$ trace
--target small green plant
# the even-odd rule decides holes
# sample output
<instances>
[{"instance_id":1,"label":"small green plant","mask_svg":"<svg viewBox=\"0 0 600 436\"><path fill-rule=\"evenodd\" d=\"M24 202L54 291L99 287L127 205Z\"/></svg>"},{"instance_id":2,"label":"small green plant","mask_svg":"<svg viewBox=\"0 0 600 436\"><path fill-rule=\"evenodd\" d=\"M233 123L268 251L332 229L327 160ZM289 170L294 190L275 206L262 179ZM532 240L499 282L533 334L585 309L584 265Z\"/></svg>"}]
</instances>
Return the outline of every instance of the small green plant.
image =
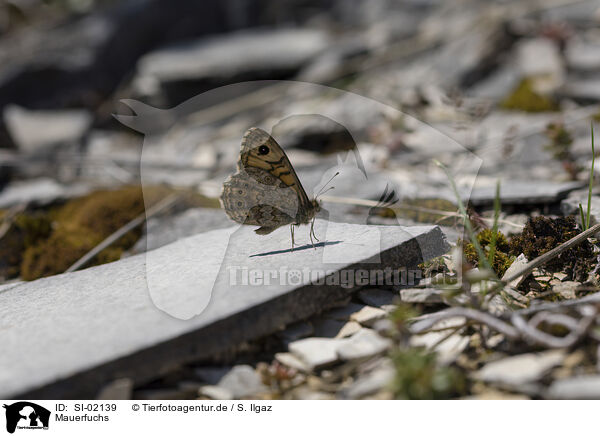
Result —
<instances>
[{"instance_id":1,"label":"small green plant","mask_svg":"<svg viewBox=\"0 0 600 436\"><path fill-rule=\"evenodd\" d=\"M423 399L427 400L452 398L464 394L466 385L465 378L459 370L453 367L442 367L437 364L437 357L435 353L425 351L418 348L398 349L391 353L392 362L395 368L395 375L392 385L392 391L396 399Z\"/></svg>"},{"instance_id":2,"label":"small green plant","mask_svg":"<svg viewBox=\"0 0 600 436\"><path fill-rule=\"evenodd\" d=\"M402 303L397 305L390 315L390 319L398 326L404 326L410 320L420 315L419 311L409 304Z\"/></svg>"},{"instance_id":3,"label":"small green plant","mask_svg":"<svg viewBox=\"0 0 600 436\"><path fill-rule=\"evenodd\" d=\"M510 246L505 235L497 230L491 229L484 229L478 233L476 237L483 250L488 253L488 261L498 277L502 277L515 258L514 256L510 255ZM466 260L475 266L479 266L479 259L475 250L471 243L467 242L463 244L463 249Z\"/></svg>"},{"instance_id":4,"label":"small green plant","mask_svg":"<svg viewBox=\"0 0 600 436\"><path fill-rule=\"evenodd\" d=\"M579 205L580 216L583 230L587 230L590 226L591 210L591 204L592 192L594 176L595 152L594 142L594 138L593 121L591 124L591 137L592 157L592 161L589 179L588 194L587 212L585 215L581 203Z\"/></svg>"},{"instance_id":5,"label":"small green plant","mask_svg":"<svg viewBox=\"0 0 600 436\"><path fill-rule=\"evenodd\" d=\"M459 209L459 213L463 221L467 235L477 254L479 262L481 266L491 270L492 269L487 257L484 252L477 238L465 206L462 201L461 197L454 180L447 167L439 161L435 160L434 161L437 165L444 170L457 200L457 204Z\"/></svg>"},{"instance_id":6,"label":"small green plant","mask_svg":"<svg viewBox=\"0 0 600 436\"><path fill-rule=\"evenodd\" d=\"M560 162L566 172L572 180L576 180L580 169L572 152L573 139L571 134L561 122L553 122L546 125L545 134L550 142L543 147L552 153L553 158Z\"/></svg>"}]
</instances>

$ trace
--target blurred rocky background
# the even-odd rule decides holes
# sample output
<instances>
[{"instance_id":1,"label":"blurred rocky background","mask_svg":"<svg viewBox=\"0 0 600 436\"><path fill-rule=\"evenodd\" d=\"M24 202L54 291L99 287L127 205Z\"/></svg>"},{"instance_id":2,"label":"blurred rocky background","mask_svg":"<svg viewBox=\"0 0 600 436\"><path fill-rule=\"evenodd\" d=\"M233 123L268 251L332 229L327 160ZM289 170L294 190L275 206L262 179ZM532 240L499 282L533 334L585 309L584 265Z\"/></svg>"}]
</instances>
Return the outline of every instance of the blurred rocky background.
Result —
<instances>
[{"instance_id":1,"label":"blurred rocky background","mask_svg":"<svg viewBox=\"0 0 600 436\"><path fill-rule=\"evenodd\" d=\"M114 261L204 231L229 226L217 200L223 180L234 170L242 134L253 125L269 125L276 140L285 148L310 196L328 169L347 165L335 183L334 200L324 199L324 208L331 220L366 223L356 199L372 202L366 221L371 224L440 224L452 243L463 235L456 221L456 199L443 172L432 160L442 161L452 172L462 195L484 227L490 224L498 179L502 206L500 229L507 235L521 232L529 216L578 214L578 204L587 201L587 186L592 159L590 124L600 122L600 1L554 0L325 0L169 0L1 0L0 13L0 284L36 279L65 272L91 250L174 191L179 197L177 204L119 236L81 266L90 266ZM386 188L395 192L403 213L376 206ZM336 397L333 388L288 395L292 397ZM600 220L600 197L592 196L592 222ZM261 387L258 375L246 366L236 370ZM356 390L339 395L357 398L378 389ZM263 377L274 377L278 367L263 367ZM375 373L390 373L388 360ZM205 396L231 395L208 389ZM362 297L353 303L370 304Z\"/></svg>"},{"instance_id":2,"label":"blurred rocky background","mask_svg":"<svg viewBox=\"0 0 600 436\"><path fill-rule=\"evenodd\" d=\"M351 175L338 179L336 194L377 200L386 184L391 184L403 202L439 209L436 199L453 200L442 171L431 164L434 157L455 169L456 180L476 206L491 204L496 179L502 179L504 203L526 205L525 209L554 206L581 184L590 165L589 121L599 117L600 43L598 1L442 1L428 0L326 1L211 0L203 2L154 0L100 1L87 0L57 1L18 0L2 2L0 10L0 207L5 220L2 233L5 247L10 240L10 255L0 255L0 276L6 280L20 277L30 279L63 271L94 245L142 211L142 203L130 203L140 196L118 188L140 186L140 168L144 167L144 184L175 188L187 187L201 194L194 206L215 207L222 180L233 170L241 136L247 128L270 119L277 140L287 149L308 191L317 184L326 169L336 165L336 154L358 145L370 182ZM146 141L145 160L141 161L144 135L118 122L112 114L133 115L137 113L119 100L133 99L161 109L172 108L198 95L203 96L156 142ZM99 190L113 191L106 197L118 207L104 205L98 196L78 201L102 209L128 210L123 218L115 211L110 225L80 221L70 212L64 218L59 206L71 199ZM310 88L278 88L265 80L296 80L351 92L390 106L387 112L368 103L355 104L347 95ZM63 227L95 237L85 243L79 240L52 242ZM341 126L326 116L284 117L292 113L338 115L352 126ZM112 261L129 251L140 234L103 259ZM68 258L54 266L56 256L43 260L59 244ZM350 220L348 206L329 205L342 220ZM571 210L583 194L571 193L576 198L562 207ZM210 227L220 219L189 220ZM415 222L414 213L406 213L405 222ZM178 214L192 206L179 204ZM185 234L198 230L190 223ZM222 87L246 81L244 86Z\"/></svg>"}]
</instances>

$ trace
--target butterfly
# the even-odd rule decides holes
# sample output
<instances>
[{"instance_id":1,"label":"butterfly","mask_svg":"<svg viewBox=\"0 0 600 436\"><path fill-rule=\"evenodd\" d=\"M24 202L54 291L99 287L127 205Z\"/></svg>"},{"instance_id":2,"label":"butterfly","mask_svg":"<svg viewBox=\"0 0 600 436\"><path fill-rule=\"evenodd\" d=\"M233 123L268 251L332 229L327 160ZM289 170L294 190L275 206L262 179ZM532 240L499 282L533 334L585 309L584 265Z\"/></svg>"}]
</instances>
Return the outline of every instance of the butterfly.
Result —
<instances>
[{"instance_id":1,"label":"butterfly","mask_svg":"<svg viewBox=\"0 0 600 436\"><path fill-rule=\"evenodd\" d=\"M314 240L318 240L314 231L314 222L316 214L320 211L320 205L316 199L309 199L296 173L284 151L271 135L261 129L254 127L246 131L242 139L236 174L229 176L223 185L223 189L220 199L223 209L232 220L242 224L261 226L254 231L260 235L265 235L284 225L290 225L293 251L294 245L294 226L311 223L309 236L314 248Z\"/></svg>"}]
</instances>

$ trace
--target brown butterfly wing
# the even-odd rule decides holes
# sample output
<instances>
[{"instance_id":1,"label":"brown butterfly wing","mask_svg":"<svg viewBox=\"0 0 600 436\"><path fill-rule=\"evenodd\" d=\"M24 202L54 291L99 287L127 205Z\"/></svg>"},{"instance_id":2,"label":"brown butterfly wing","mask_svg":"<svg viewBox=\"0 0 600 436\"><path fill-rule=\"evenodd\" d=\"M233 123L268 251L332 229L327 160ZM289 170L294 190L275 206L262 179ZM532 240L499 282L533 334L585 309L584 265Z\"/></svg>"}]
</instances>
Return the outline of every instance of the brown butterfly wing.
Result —
<instances>
[{"instance_id":1,"label":"brown butterfly wing","mask_svg":"<svg viewBox=\"0 0 600 436\"><path fill-rule=\"evenodd\" d=\"M255 232L266 235L282 225L296 223L307 223L316 213L316 202L310 201L284 151L269 134L259 128L251 128L245 134L242 140L240 155L237 166L238 171L225 181L221 198L222 205L229 217L239 223L262 226Z\"/></svg>"},{"instance_id":2,"label":"brown butterfly wing","mask_svg":"<svg viewBox=\"0 0 600 436\"><path fill-rule=\"evenodd\" d=\"M268 133L261 129L253 127L246 132L242 140L241 152L238 164L238 169L244 168L247 172L251 168L262 169L286 186L294 190L298 196L299 204L299 212L309 214L314 207L307 195L296 173L283 149L279 145ZM270 184L268 176L266 181L262 179L258 181L265 183Z\"/></svg>"},{"instance_id":3,"label":"brown butterfly wing","mask_svg":"<svg viewBox=\"0 0 600 436\"><path fill-rule=\"evenodd\" d=\"M284 225L293 223L297 214L299 202L295 191L278 180L262 169L249 168L248 171L242 170L230 176L224 183L221 198L222 205L228 216L233 220L242 224L262 226L256 233L263 234L269 233L279 227ZM268 185L265 181L273 182Z\"/></svg>"}]
</instances>

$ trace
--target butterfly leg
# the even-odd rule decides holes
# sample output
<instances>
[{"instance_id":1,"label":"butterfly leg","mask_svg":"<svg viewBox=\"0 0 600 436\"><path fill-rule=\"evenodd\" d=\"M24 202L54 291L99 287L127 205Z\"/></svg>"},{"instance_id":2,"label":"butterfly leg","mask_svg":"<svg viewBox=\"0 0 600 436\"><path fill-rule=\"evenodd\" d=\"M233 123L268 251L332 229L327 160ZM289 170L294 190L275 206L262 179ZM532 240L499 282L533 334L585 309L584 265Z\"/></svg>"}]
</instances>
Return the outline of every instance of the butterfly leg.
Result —
<instances>
[{"instance_id":1,"label":"butterfly leg","mask_svg":"<svg viewBox=\"0 0 600 436\"><path fill-rule=\"evenodd\" d=\"M319 239L316 236L315 232L314 231L314 218L311 223L311 227L309 233L310 240L312 245L315 250L316 248L313 239L317 241L318 243Z\"/></svg>"},{"instance_id":2,"label":"butterfly leg","mask_svg":"<svg viewBox=\"0 0 600 436\"><path fill-rule=\"evenodd\" d=\"M291 251L295 250L294 249L294 244L295 246L294 239L294 225L292 224L290 225L291 235L291 244L292 242Z\"/></svg>"},{"instance_id":3,"label":"butterfly leg","mask_svg":"<svg viewBox=\"0 0 600 436\"><path fill-rule=\"evenodd\" d=\"M310 234L311 242L313 241L313 237L318 243L319 241L319 239L318 239L314 230L314 226L315 220L314 217L311 223ZM313 248L317 248L314 245L314 241L313 244Z\"/></svg>"}]
</instances>

